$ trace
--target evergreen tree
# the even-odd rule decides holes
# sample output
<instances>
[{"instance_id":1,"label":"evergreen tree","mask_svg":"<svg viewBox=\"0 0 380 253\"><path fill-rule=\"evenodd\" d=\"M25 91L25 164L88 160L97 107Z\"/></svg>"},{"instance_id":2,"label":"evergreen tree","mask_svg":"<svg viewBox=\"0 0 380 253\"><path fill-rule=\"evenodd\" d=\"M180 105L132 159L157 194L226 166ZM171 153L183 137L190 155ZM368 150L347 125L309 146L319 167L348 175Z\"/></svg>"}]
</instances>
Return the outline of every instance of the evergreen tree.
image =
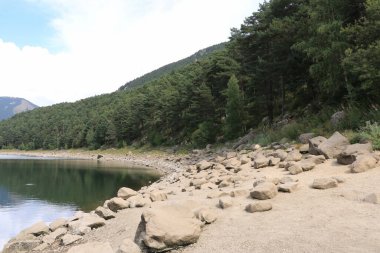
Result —
<instances>
[{"instance_id":1,"label":"evergreen tree","mask_svg":"<svg viewBox=\"0 0 380 253\"><path fill-rule=\"evenodd\" d=\"M238 81L235 75L232 75L227 85L227 89L226 93L227 97L227 103L225 111L226 111L225 129L225 139L233 139L239 137L242 133L244 129L244 117L243 98L242 94L239 88Z\"/></svg>"}]
</instances>

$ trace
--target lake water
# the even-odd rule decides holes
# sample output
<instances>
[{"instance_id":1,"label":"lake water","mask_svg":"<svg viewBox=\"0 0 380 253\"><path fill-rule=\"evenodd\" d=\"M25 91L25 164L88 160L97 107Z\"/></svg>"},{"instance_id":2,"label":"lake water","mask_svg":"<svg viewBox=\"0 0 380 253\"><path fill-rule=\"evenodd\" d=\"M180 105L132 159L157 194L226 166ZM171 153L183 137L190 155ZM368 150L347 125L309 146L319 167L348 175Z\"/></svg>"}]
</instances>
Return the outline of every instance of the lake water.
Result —
<instances>
[{"instance_id":1,"label":"lake water","mask_svg":"<svg viewBox=\"0 0 380 253\"><path fill-rule=\"evenodd\" d=\"M96 161L59 159L34 158L21 156L0 155L0 251L5 243L23 229L39 221L50 222L58 218L72 216L77 210L90 211L103 204L105 200L115 196L119 188L125 186L136 190L158 179L160 174L153 170L137 168L127 168L121 163L108 163Z\"/></svg>"}]
</instances>

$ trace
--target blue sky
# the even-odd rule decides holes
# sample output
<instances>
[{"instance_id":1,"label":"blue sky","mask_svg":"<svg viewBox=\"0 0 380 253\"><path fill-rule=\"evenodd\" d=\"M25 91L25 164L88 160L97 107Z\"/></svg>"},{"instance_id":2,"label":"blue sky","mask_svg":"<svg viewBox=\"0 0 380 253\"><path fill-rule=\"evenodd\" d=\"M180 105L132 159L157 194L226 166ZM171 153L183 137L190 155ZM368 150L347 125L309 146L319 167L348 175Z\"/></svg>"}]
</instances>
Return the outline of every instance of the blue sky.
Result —
<instances>
[{"instance_id":1,"label":"blue sky","mask_svg":"<svg viewBox=\"0 0 380 253\"><path fill-rule=\"evenodd\" d=\"M19 47L23 47L27 45L42 46L50 49L54 48L50 40L54 35L55 31L49 22L54 16L53 10L45 6L28 1L22 0L0 0L0 36L4 41L13 42Z\"/></svg>"},{"instance_id":2,"label":"blue sky","mask_svg":"<svg viewBox=\"0 0 380 253\"><path fill-rule=\"evenodd\" d=\"M258 8L260 0L85 0L0 0L0 67L1 71L0 80L2 86L0 96L23 97L38 105L43 106L61 102L71 102L91 96L112 92L128 81L164 65L188 56L203 48L228 40L230 28L237 27Z\"/></svg>"}]
</instances>

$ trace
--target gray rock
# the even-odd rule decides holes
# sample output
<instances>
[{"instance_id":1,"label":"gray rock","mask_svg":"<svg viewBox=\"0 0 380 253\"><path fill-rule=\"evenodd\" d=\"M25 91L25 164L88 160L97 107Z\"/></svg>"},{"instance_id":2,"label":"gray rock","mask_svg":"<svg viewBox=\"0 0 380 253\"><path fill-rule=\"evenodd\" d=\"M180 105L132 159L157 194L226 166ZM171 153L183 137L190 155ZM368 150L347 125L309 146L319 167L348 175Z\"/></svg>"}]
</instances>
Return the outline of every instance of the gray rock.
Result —
<instances>
[{"instance_id":1,"label":"gray rock","mask_svg":"<svg viewBox=\"0 0 380 253\"><path fill-rule=\"evenodd\" d=\"M31 252L32 250L33 249L40 245L40 240L35 239L31 239L33 240L12 241L6 244L3 249L2 253L12 253Z\"/></svg>"},{"instance_id":2,"label":"gray rock","mask_svg":"<svg viewBox=\"0 0 380 253\"><path fill-rule=\"evenodd\" d=\"M65 246L72 244L80 240L82 240L83 237L78 235L75 235L68 234L64 235L61 239L61 244Z\"/></svg>"},{"instance_id":3,"label":"gray rock","mask_svg":"<svg viewBox=\"0 0 380 253\"><path fill-rule=\"evenodd\" d=\"M340 153L337 157L337 161L338 163L343 165L347 165L351 164L356 161L356 158L360 155L368 154L373 151L372 150L372 145L371 143L368 143L364 144L355 144L347 146L344 151Z\"/></svg>"},{"instance_id":4,"label":"gray rock","mask_svg":"<svg viewBox=\"0 0 380 253\"><path fill-rule=\"evenodd\" d=\"M365 155L359 155L354 163L352 163L351 168L351 172L354 173L359 173L367 171L367 170L375 168L377 165L377 161L374 156L370 155L372 154L369 154Z\"/></svg>"},{"instance_id":5,"label":"gray rock","mask_svg":"<svg viewBox=\"0 0 380 253\"><path fill-rule=\"evenodd\" d=\"M128 202L122 198L116 197L111 199L107 202L107 204L108 208L114 212L117 212L119 210L125 209L129 207L129 202Z\"/></svg>"},{"instance_id":6,"label":"gray rock","mask_svg":"<svg viewBox=\"0 0 380 253\"><path fill-rule=\"evenodd\" d=\"M284 184L292 182L296 182L299 181L291 177L287 176L284 177L283 176L280 180L280 184Z\"/></svg>"},{"instance_id":7,"label":"gray rock","mask_svg":"<svg viewBox=\"0 0 380 253\"><path fill-rule=\"evenodd\" d=\"M116 253L139 253L143 252L141 250L136 243L135 243L130 239L124 239L118 250L117 249Z\"/></svg>"},{"instance_id":8,"label":"gray rock","mask_svg":"<svg viewBox=\"0 0 380 253\"><path fill-rule=\"evenodd\" d=\"M339 154L343 152L350 143L349 143L348 139L339 133L340 132L335 132L330 138L320 144L317 149L318 153L325 156L326 159L336 158Z\"/></svg>"},{"instance_id":9,"label":"gray rock","mask_svg":"<svg viewBox=\"0 0 380 253\"><path fill-rule=\"evenodd\" d=\"M196 164L196 167L198 171L205 170L211 168L213 164L207 161L204 160Z\"/></svg>"},{"instance_id":10,"label":"gray rock","mask_svg":"<svg viewBox=\"0 0 380 253\"><path fill-rule=\"evenodd\" d=\"M152 202L160 201L164 201L168 199L167 194L165 192L157 190L150 192L150 198Z\"/></svg>"},{"instance_id":11,"label":"gray rock","mask_svg":"<svg viewBox=\"0 0 380 253\"><path fill-rule=\"evenodd\" d=\"M205 178L201 178L199 179L195 179L190 182L190 186L194 186L196 189L200 189L203 184L207 183L207 180Z\"/></svg>"},{"instance_id":12,"label":"gray rock","mask_svg":"<svg viewBox=\"0 0 380 253\"><path fill-rule=\"evenodd\" d=\"M246 206L245 210L250 213L259 212L263 212L268 211L272 209L272 204L270 202L264 201L259 201L261 202L257 202L249 204Z\"/></svg>"},{"instance_id":13,"label":"gray rock","mask_svg":"<svg viewBox=\"0 0 380 253\"><path fill-rule=\"evenodd\" d=\"M105 220L97 215L95 214L86 214L86 215L79 219L68 223L69 228L73 230L83 227L87 227L91 229L97 228L105 225Z\"/></svg>"},{"instance_id":14,"label":"gray rock","mask_svg":"<svg viewBox=\"0 0 380 253\"><path fill-rule=\"evenodd\" d=\"M269 157L270 162L269 160L269 166L275 166L279 164L281 160L280 158L274 157Z\"/></svg>"},{"instance_id":15,"label":"gray rock","mask_svg":"<svg viewBox=\"0 0 380 253\"><path fill-rule=\"evenodd\" d=\"M215 211L209 208L201 208L195 212L196 217L202 222L207 223L205 224L210 224L216 221L217 217L217 215Z\"/></svg>"},{"instance_id":16,"label":"gray rock","mask_svg":"<svg viewBox=\"0 0 380 253\"><path fill-rule=\"evenodd\" d=\"M254 160L254 166L256 169L263 168L269 166L269 164L270 160L264 156L262 155L257 155Z\"/></svg>"},{"instance_id":17,"label":"gray rock","mask_svg":"<svg viewBox=\"0 0 380 253\"><path fill-rule=\"evenodd\" d=\"M36 223L30 227L20 232L22 233L19 234L30 234L36 236L44 235L49 233L50 232L49 228L45 223L41 221L41 222Z\"/></svg>"},{"instance_id":18,"label":"gray rock","mask_svg":"<svg viewBox=\"0 0 380 253\"><path fill-rule=\"evenodd\" d=\"M288 154L288 155L286 159L286 161L300 161L302 159L302 155L298 150L294 150L292 151Z\"/></svg>"},{"instance_id":19,"label":"gray rock","mask_svg":"<svg viewBox=\"0 0 380 253\"><path fill-rule=\"evenodd\" d=\"M285 161L288 155L288 153L286 151L282 150L277 150L275 151L271 154L273 157L280 158L281 161Z\"/></svg>"},{"instance_id":20,"label":"gray rock","mask_svg":"<svg viewBox=\"0 0 380 253\"><path fill-rule=\"evenodd\" d=\"M290 193L294 192L297 188L298 187L298 183L296 182L287 182L289 183L279 184L278 187L278 191L283 192Z\"/></svg>"},{"instance_id":21,"label":"gray rock","mask_svg":"<svg viewBox=\"0 0 380 253\"><path fill-rule=\"evenodd\" d=\"M55 230L55 231L50 234L47 235L42 238L42 241L47 244L50 245L55 242L55 240L64 235L67 233L67 229L62 227Z\"/></svg>"},{"instance_id":22,"label":"gray rock","mask_svg":"<svg viewBox=\"0 0 380 253\"><path fill-rule=\"evenodd\" d=\"M300 142L300 143L304 144L308 144L308 141L316 136L315 135L314 133L304 133L302 134L298 137L298 139Z\"/></svg>"},{"instance_id":23,"label":"gray rock","mask_svg":"<svg viewBox=\"0 0 380 253\"><path fill-rule=\"evenodd\" d=\"M303 171L308 171L312 170L315 166L315 163L312 162L307 160L304 160L299 163L299 164Z\"/></svg>"},{"instance_id":24,"label":"gray rock","mask_svg":"<svg viewBox=\"0 0 380 253\"><path fill-rule=\"evenodd\" d=\"M83 244L72 247L67 253L114 253L114 252L109 242L89 242L84 244Z\"/></svg>"},{"instance_id":25,"label":"gray rock","mask_svg":"<svg viewBox=\"0 0 380 253\"><path fill-rule=\"evenodd\" d=\"M365 202L371 203L374 204L380 204L380 193L372 193L368 195L362 200Z\"/></svg>"},{"instance_id":26,"label":"gray rock","mask_svg":"<svg viewBox=\"0 0 380 253\"><path fill-rule=\"evenodd\" d=\"M260 184L255 187L254 188L252 192L251 190L250 196L255 199L263 200L270 199L274 198L277 194L278 193L277 186L274 184L269 182L265 182L261 184Z\"/></svg>"},{"instance_id":27,"label":"gray rock","mask_svg":"<svg viewBox=\"0 0 380 253\"><path fill-rule=\"evenodd\" d=\"M308 144L304 144L299 148L299 152L302 154L307 154L309 151L309 145Z\"/></svg>"},{"instance_id":28,"label":"gray rock","mask_svg":"<svg viewBox=\"0 0 380 253\"><path fill-rule=\"evenodd\" d=\"M223 197L219 199L219 206L223 209L225 209L232 206L233 204L232 198L230 197Z\"/></svg>"},{"instance_id":29,"label":"gray rock","mask_svg":"<svg viewBox=\"0 0 380 253\"><path fill-rule=\"evenodd\" d=\"M132 189L125 187L123 187L118 190L117 197L122 198L125 200L126 200L131 197L134 196L138 195L138 192L137 192Z\"/></svg>"},{"instance_id":30,"label":"gray rock","mask_svg":"<svg viewBox=\"0 0 380 253\"><path fill-rule=\"evenodd\" d=\"M152 251L163 251L183 246L197 242L201 232L201 223L195 216L193 212L189 207L174 205L167 205L147 210L142 214L138 232L137 233L137 238L141 238L146 246Z\"/></svg>"},{"instance_id":31,"label":"gray rock","mask_svg":"<svg viewBox=\"0 0 380 253\"><path fill-rule=\"evenodd\" d=\"M301 166L297 164L295 164L291 165L288 169L288 170L291 175L295 175L303 172L303 170Z\"/></svg>"},{"instance_id":32,"label":"gray rock","mask_svg":"<svg viewBox=\"0 0 380 253\"><path fill-rule=\"evenodd\" d=\"M335 179L331 178L318 178L313 181L312 188L317 189L326 189L333 188L338 186L338 183Z\"/></svg>"},{"instance_id":33,"label":"gray rock","mask_svg":"<svg viewBox=\"0 0 380 253\"><path fill-rule=\"evenodd\" d=\"M322 155L312 155L308 157L305 161L311 162L317 165L320 164L324 163L326 160L326 158Z\"/></svg>"},{"instance_id":34,"label":"gray rock","mask_svg":"<svg viewBox=\"0 0 380 253\"><path fill-rule=\"evenodd\" d=\"M318 150L318 146L322 143L327 140L325 137L321 136L319 136L309 139L309 153L313 155L320 155L319 151Z\"/></svg>"},{"instance_id":35,"label":"gray rock","mask_svg":"<svg viewBox=\"0 0 380 253\"><path fill-rule=\"evenodd\" d=\"M103 207L100 206L95 209L95 213L100 217L106 220L108 220L114 218L115 218L115 213L109 209L107 209Z\"/></svg>"},{"instance_id":36,"label":"gray rock","mask_svg":"<svg viewBox=\"0 0 380 253\"><path fill-rule=\"evenodd\" d=\"M249 195L249 191L246 189L235 189L231 191L230 194L231 197L248 197Z\"/></svg>"},{"instance_id":37,"label":"gray rock","mask_svg":"<svg viewBox=\"0 0 380 253\"><path fill-rule=\"evenodd\" d=\"M337 111L339 112L335 112L331 117L330 120L331 124L333 127L337 127L342 121L345 117L345 112L343 111Z\"/></svg>"},{"instance_id":38,"label":"gray rock","mask_svg":"<svg viewBox=\"0 0 380 253\"><path fill-rule=\"evenodd\" d=\"M54 231L59 228L67 226L67 220L63 218L59 218L61 219L58 219L49 224L49 227L51 231Z\"/></svg>"}]
</instances>

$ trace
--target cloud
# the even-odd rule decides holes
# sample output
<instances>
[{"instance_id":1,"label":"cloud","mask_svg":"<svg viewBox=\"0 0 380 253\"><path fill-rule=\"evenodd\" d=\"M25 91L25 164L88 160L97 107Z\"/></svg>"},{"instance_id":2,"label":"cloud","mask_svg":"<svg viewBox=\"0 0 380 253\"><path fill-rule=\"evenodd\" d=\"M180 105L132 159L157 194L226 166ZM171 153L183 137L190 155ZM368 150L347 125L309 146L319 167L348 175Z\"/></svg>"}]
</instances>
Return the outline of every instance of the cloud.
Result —
<instances>
[{"instance_id":1,"label":"cloud","mask_svg":"<svg viewBox=\"0 0 380 253\"><path fill-rule=\"evenodd\" d=\"M40 105L46 105L55 102L73 101L90 96L114 91L126 82L163 65L181 59L201 49L228 39L230 28L239 26L258 6L258 2L247 0L89 0L28 0L34 3L49 9L56 14L51 23L56 33L50 40L56 47L64 49L58 53L53 53L43 47L27 47L19 48L13 43L0 40L0 68L5 75L0 75L0 83L2 83L2 95L25 97Z\"/></svg>"}]
</instances>

